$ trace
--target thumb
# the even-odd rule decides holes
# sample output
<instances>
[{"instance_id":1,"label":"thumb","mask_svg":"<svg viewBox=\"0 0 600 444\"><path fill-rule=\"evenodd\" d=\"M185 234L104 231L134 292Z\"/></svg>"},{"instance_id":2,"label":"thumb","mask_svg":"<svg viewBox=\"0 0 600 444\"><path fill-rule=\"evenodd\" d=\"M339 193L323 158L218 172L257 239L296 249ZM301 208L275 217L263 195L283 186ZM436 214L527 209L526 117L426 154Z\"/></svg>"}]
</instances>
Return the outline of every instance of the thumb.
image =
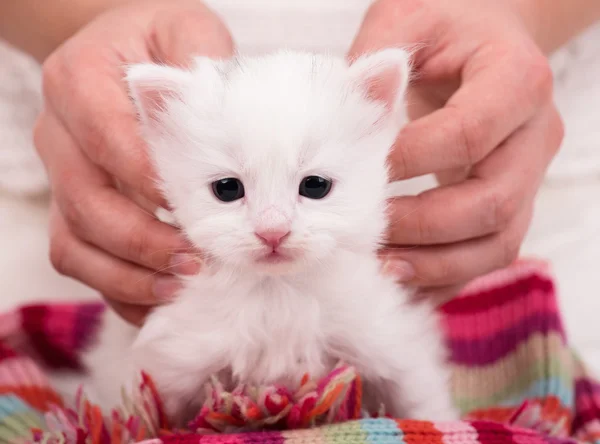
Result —
<instances>
[{"instance_id":1,"label":"thumb","mask_svg":"<svg viewBox=\"0 0 600 444\"><path fill-rule=\"evenodd\" d=\"M377 0L371 4L366 14L348 54L349 59L353 60L363 54L372 52L391 47L401 47L411 50L418 50L414 57L419 59L426 56L427 49L432 41L432 37L440 33L436 29L436 21L432 12L427 9L422 0Z\"/></svg>"},{"instance_id":2,"label":"thumb","mask_svg":"<svg viewBox=\"0 0 600 444\"><path fill-rule=\"evenodd\" d=\"M234 43L229 31L218 15L200 2L195 0L179 8L166 11L164 15L157 17L152 35L153 42L153 56L162 63L177 65L188 65L194 56L204 56L216 58L230 58L234 52Z\"/></svg>"}]
</instances>

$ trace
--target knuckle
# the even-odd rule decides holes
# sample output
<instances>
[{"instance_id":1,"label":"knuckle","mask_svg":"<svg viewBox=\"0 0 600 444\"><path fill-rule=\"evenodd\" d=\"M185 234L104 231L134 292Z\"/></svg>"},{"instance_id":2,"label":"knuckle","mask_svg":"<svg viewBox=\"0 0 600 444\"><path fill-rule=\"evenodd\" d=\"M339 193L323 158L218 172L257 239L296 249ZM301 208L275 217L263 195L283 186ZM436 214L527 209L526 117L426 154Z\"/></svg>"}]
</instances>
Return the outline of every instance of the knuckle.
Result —
<instances>
[{"instance_id":1,"label":"knuckle","mask_svg":"<svg viewBox=\"0 0 600 444\"><path fill-rule=\"evenodd\" d=\"M83 119L77 123L81 126L82 130L80 133L80 145L81 149L94 163L102 165L107 158L108 154L105 148L107 146L106 141L106 134L98 128L95 122L90 122L89 119Z\"/></svg>"},{"instance_id":2,"label":"knuckle","mask_svg":"<svg viewBox=\"0 0 600 444\"><path fill-rule=\"evenodd\" d=\"M74 81L73 85L75 91L89 91L89 82L86 82L88 75L93 72L97 72L99 61L103 55L93 43L90 42L80 43L76 45L66 45L62 52L63 59L68 67L68 71L71 75L70 80Z\"/></svg>"},{"instance_id":3,"label":"knuckle","mask_svg":"<svg viewBox=\"0 0 600 444\"><path fill-rule=\"evenodd\" d=\"M517 199L508 192L496 189L491 191L488 196L486 205L487 209L486 213L492 215L490 228L496 231L500 231L506 228L513 219L517 213L518 205Z\"/></svg>"},{"instance_id":4,"label":"knuckle","mask_svg":"<svg viewBox=\"0 0 600 444\"><path fill-rule=\"evenodd\" d=\"M90 62L92 57L96 57L95 52L79 46L67 43L60 50L56 51L47 58L42 67L42 90L46 98L61 97L60 103L71 103L78 98L78 94L89 93L89 76L90 66L96 66Z\"/></svg>"},{"instance_id":5,"label":"knuckle","mask_svg":"<svg viewBox=\"0 0 600 444\"><path fill-rule=\"evenodd\" d=\"M458 127L457 141L459 150L462 151L465 162L469 165L473 165L482 159L485 154L485 124L481 117L471 116L459 115L457 119Z\"/></svg>"},{"instance_id":6,"label":"knuckle","mask_svg":"<svg viewBox=\"0 0 600 444\"><path fill-rule=\"evenodd\" d=\"M507 235L501 237L501 255L500 266L505 267L510 265L518 258L520 250L521 244L520 240L516 237Z\"/></svg>"},{"instance_id":7,"label":"knuckle","mask_svg":"<svg viewBox=\"0 0 600 444\"><path fill-rule=\"evenodd\" d=\"M86 123L85 135L82 142L82 148L94 163L101 165L105 165L110 158L111 153L108 148L109 146L106 132L96 125L89 122Z\"/></svg>"},{"instance_id":8,"label":"knuckle","mask_svg":"<svg viewBox=\"0 0 600 444\"><path fill-rule=\"evenodd\" d=\"M148 297L147 295L151 293L153 277L149 272L147 276L143 275L133 274L130 268L118 260L111 263L111 266L105 278L103 279L101 291L106 295L110 295L110 299L116 303L132 303Z\"/></svg>"},{"instance_id":9,"label":"knuckle","mask_svg":"<svg viewBox=\"0 0 600 444\"><path fill-rule=\"evenodd\" d=\"M419 281L427 286L436 287L442 285L451 285L464 279L465 274L468 274L464 267L464 263L456 260L456 255L451 254L441 254L436 257L419 260L414 263Z\"/></svg>"},{"instance_id":10,"label":"knuckle","mask_svg":"<svg viewBox=\"0 0 600 444\"><path fill-rule=\"evenodd\" d=\"M66 194L61 200L61 208L63 216L69 228L75 233L79 235L85 232L87 218L84 216L89 213L90 200L90 196L86 197L86 193L75 193L71 191ZM75 190L77 185L71 186L71 184L77 183L76 175L66 171L61 173L61 188L64 190Z\"/></svg>"},{"instance_id":11,"label":"knuckle","mask_svg":"<svg viewBox=\"0 0 600 444\"><path fill-rule=\"evenodd\" d=\"M113 157L115 153L111 151L111 133L114 132L122 131L119 125L119 117L112 115L100 115L99 112L97 118L92 121L88 119L81 124L85 126L85 129L82 144L82 149L95 164L106 167L114 163L115 159Z\"/></svg>"},{"instance_id":12,"label":"knuckle","mask_svg":"<svg viewBox=\"0 0 600 444\"><path fill-rule=\"evenodd\" d=\"M81 149L88 157L92 162L110 171L115 167L118 161L118 152L115 151L115 145L118 135L127 135L132 129L129 124L131 116L125 112L115 110L108 113L101 110L97 110L92 117L89 116L80 120L79 124L82 129L80 143ZM148 161L145 155L145 151L139 151L135 160L132 164L137 169L141 165L146 165ZM135 133L135 127L133 127L133 139L131 139L132 145L137 143L137 133ZM136 150L132 150L127 153L132 158L136 154ZM134 147L138 150L138 145Z\"/></svg>"},{"instance_id":13,"label":"knuckle","mask_svg":"<svg viewBox=\"0 0 600 444\"><path fill-rule=\"evenodd\" d=\"M157 270L163 269L169 266L170 257L172 250L159 247L156 239L160 237L155 236L157 227L157 221L152 219L139 222L129 230L128 235L126 254L130 260L146 267Z\"/></svg>"},{"instance_id":14,"label":"knuckle","mask_svg":"<svg viewBox=\"0 0 600 444\"><path fill-rule=\"evenodd\" d=\"M553 89L553 73L547 58L541 54L537 54L529 58L529 62L525 66L525 80L524 84L534 92L541 101L550 97L551 97Z\"/></svg>"},{"instance_id":15,"label":"knuckle","mask_svg":"<svg viewBox=\"0 0 600 444\"><path fill-rule=\"evenodd\" d=\"M441 283L447 283L453 280L452 277L457 274L457 267L454 261L443 258L445 259L440 259L434 276L432 276L432 282Z\"/></svg>"},{"instance_id":16,"label":"knuckle","mask_svg":"<svg viewBox=\"0 0 600 444\"><path fill-rule=\"evenodd\" d=\"M136 227L130 231L127 241L127 248L126 253L128 258L139 263L148 264L152 256L149 251L148 244L148 227L144 224Z\"/></svg>"},{"instance_id":17,"label":"knuckle","mask_svg":"<svg viewBox=\"0 0 600 444\"><path fill-rule=\"evenodd\" d=\"M451 255L440 254L440 256L427 258L424 257L420 260L415 261L413 264L416 268L419 281L423 283L427 286L431 286L446 285L455 279L453 278L457 275L458 265L452 259Z\"/></svg>"},{"instance_id":18,"label":"knuckle","mask_svg":"<svg viewBox=\"0 0 600 444\"><path fill-rule=\"evenodd\" d=\"M431 220L427 216L427 212L418 211L423 205L420 198L417 201L416 211L415 216L416 220L415 229L415 240L417 245L421 245L430 244L435 241L436 234L438 231L433 225Z\"/></svg>"},{"instance_id":19,"label":"knuckle","mask_svg":"<svg viewBox=\"0 0 600 444\"><path fill-rule=\"evenodd\" d=\"M127 274L123 273L118 283L114 288L113 294L118 297L119 300L130 304L139 304L144 305L150 301L155 300L154 291L155 282L157 278L150 270L141 278L132 279L132 277L128 272Z\"/></svg>"}]
</instances>

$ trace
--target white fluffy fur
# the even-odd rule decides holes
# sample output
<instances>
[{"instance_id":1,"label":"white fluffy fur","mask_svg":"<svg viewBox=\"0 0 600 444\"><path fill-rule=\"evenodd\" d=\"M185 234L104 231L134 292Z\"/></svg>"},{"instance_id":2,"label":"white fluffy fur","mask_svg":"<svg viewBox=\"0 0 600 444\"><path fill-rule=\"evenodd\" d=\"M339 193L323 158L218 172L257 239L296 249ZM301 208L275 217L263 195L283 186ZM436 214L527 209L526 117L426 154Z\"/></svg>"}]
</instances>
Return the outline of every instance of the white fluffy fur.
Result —
<instances>
[{"instance_id":1,"label":"white fluffy fur","mask_svg":"<svg viewBox=\"0 0 600 444\"><path fill-rule=\"evenodd\" d=\"M203 383L215 372L235 382L298 384L305 371L316 377L325 375L339 359L357 366L373 394L372 408L383 402L394 415L444 420L456 417L450 397L444 351L433 311L428 306L408 304L407 293L390 278L382 276L375 252L386 224L385 211L387 176L385 160L397 132L405 121L403 95L409 74L408 55L402 50L387 50L357 61L350 68L343 59L300 53L281 52L270 56L216 62L201 57L190 72L156 65L133 66L126 76L166 192L179 225L204 254L204 268L198 276L186 279L185 288L174 301L153 311L132 348L133 369L144 369L153 375L172 415L181 415L197 401ZM291 233L280 249L293 259L282 264L265 264L257 261L267 248L258 241L253 231L280 222L270 216L274 213L288 222ZM228 204L215 199L210 185L214 180L233 176L245 183L246 197ZM322 200L311 200L298 195L300 179L314 173L333 179L332 192ZM120 329L117 342L96 351L91 361L107 361L117 348L126 353L123 337L134 334ZM123 380L102 366L105 386L99 385L105 399L116 394L115 383Z\"/></svg>"}]
</instances>

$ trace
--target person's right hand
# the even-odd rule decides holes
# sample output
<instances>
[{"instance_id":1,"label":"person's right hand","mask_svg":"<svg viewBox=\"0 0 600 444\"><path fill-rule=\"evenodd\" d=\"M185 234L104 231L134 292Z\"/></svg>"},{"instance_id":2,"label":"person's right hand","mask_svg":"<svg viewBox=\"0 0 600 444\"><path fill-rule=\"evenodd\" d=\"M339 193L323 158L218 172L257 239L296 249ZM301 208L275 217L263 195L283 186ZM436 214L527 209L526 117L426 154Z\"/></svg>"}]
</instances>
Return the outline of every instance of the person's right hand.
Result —
<instances>
[{"instance_id":1,"label":"person's right hand","mask_svg":"<svg viewBox=\"0 0 600 444\"><path fill-rule=\"evenodd\" d=\"M230 57L233 52L233 41L228 31L216 15L197 0L148 0L131 2L100 15L57 49L43 64L43 86L46 106L35 128L35 145L48 171L53 195L50 256L53 266L61 273L81 281L102 293L114 309L129 322L139 323L149 307L171 298L178 287L177 274L195 274L200 265L189 252L189 245L176 229L157 220L151 212L157 207L166 205L155 185L155 176L139 133L137 118L122 79L127 64L151 61L183 65L193 56Z\"/></svg>"},{"instance_id":2,"label":"person's right hand","mask_svg":"<svg viewBox=\"0 0 600 444\"><path fill-rule=\"evenodd\" d=\"M350 51L350 60L365 53L390 47L415 48L413 59L414 75L407 96L408 111L412 119L400 132L389 158L393 180L401 180L434 173L441 185L414 196L398 196L390 200L391 221L386 245L381 252L384 268L405 284L439 294L454 292L473 279L509 265L517 258L532 217L536 195L549 165L560 147L563 136L563 125L554 101L552 72L547 59L534 37L544 21L546 6L536 1L528 12L515 1L473 0L377 0L372 3Z\"/></svg>"}]
</instances>

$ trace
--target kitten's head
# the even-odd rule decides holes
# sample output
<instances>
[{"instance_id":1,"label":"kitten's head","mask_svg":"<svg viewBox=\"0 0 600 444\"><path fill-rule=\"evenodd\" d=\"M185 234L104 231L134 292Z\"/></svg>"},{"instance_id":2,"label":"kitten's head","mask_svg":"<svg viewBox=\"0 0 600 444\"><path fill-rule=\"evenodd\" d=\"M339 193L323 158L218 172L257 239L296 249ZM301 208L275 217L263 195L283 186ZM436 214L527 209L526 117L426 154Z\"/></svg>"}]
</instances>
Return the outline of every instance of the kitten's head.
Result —
<instances>
[{"instance_id":1,"label":"kitten's head","mask_svg":"<svg viewBox=\"0 0 600 444\"><path fill-rule=\"evenodd\" d=\"M221 62L199 57L190 70L148 64L131 66L127 74L130 91L140 115L144 136L149 146L167 198L173 207L175 217L191 241L212 259L234 268L272 274L296 271L302 267L325 263L338 250L350 250L368 254L376 249L386 225L385 209L387 180L386 157L400 128L405 122L404 92L409 76L409 55L401 49L388 49L359 59L350 65L342 59L302 53L282 52L259 58L238 58Z\"/></svg>"}]
</instances>

